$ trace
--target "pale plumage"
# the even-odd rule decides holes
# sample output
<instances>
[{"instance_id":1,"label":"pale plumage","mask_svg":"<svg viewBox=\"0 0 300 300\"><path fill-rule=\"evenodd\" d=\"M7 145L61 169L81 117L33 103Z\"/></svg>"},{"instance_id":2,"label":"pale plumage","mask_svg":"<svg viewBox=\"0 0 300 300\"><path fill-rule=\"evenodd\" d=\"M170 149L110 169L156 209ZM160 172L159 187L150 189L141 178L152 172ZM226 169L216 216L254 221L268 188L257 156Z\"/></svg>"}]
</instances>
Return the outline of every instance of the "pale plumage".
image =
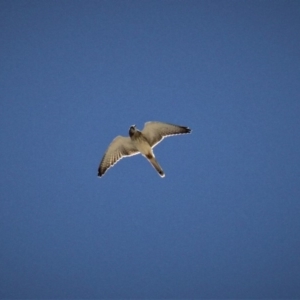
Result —
<instances>
[{"instance_id":1,"label":"pale plumage","mask_svg":"<svg viewBox=\"0 0 300 300\"><path fill-rule=\"evenodd\" d=\"M102 159L98 169L98 176L103 176L107 170L124 157L131 156L138 154L141 154L148 159L151 164L157 171L161 177L164 177L165 175L161 167L155 158L154 154L152 149L160 142L161 142L163 138L174 135L190 133L192 131L188 127L182 126L159 122L146 122L143 131L136 130L135 124L129 128L129 137L117 136L109 146Z\"/></svg>"}]
</instances>

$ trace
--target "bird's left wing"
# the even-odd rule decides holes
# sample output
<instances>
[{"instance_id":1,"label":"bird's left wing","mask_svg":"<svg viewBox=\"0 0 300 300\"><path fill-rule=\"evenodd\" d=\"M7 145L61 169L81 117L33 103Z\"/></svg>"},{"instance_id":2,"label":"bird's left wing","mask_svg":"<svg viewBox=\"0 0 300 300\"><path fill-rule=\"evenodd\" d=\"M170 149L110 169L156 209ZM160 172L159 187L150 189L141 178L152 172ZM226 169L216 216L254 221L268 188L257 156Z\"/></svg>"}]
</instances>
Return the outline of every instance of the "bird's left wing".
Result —
<instances>
[{"instance_id":1,"label":"bird's left wing","mask_svg":"<svg viewBox=\"0 0 300 300\"><path fill-rule=\"evenodd\" d=\"M144 128L141 133L146 137L151 147L155 147L164 137L173 136L171 135L185 134L189 133L192 131L188 127L171 124L167 123L159 122L146 122Z\"/></svg>"},{"instance_id":2,"label":"bird's left wing","mask_svg":"<svg viewBox=\"0 0 300 300\"><path fill-rule=\"evenodd\" d=\"M104 175L107 170L118 162L118 161L124 157L131 156L138 154L139 154L139 152L134 145L129 137L117 136L111 143L105 153L102 159L98 169L98 176L100 177Z\"/></svg>"}]
</instances>

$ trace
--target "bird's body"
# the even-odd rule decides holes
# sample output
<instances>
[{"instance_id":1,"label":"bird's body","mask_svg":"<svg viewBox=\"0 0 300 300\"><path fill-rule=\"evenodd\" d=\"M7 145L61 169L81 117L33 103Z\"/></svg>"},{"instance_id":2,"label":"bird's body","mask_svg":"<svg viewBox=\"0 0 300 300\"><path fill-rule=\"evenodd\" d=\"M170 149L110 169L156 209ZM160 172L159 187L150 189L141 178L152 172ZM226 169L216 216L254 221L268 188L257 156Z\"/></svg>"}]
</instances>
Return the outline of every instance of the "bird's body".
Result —
<instances>
[{"instance_id":1,"label":"bird's body","mask_svg":"<svg viewBox=\"0 0 300 300\"><path fill-rule=\"evenodd\" d=\"M152 153L152 149L147 140L139 130L135 129L136 128L132 126L131 129L130 137L133 144L140 153L146 156L151 154Z\"/></svg>"},{"instance_id":2,"label":"bird's body","mask_svg":"<svg viewBox=\"0 0 300 300\"><path fill-rule=\"evenodd\" d=\"M190 133L191 131L188 127L180 126L166 123L158 122L146 122L143 130L139 131L134 125L130 127L129 132L129 137L125 137L119 136L115 138L109 146L106 152L103 157L98 169L98 176L102 176L107 170L116 163L122 158L128 156L132 156L140 153L148 160L157 171L161 177L164 177L165 175L163 170L155 158L155 156L152 149L165 137L173 135L180 134Z\"/></svg>"},{"instance_id":3,"label":"bird's body","mask_svg":"<svg viewBox=\"0 0 300 300\"><path fill-rule=\"evenodd\" d=\"M133 143L139 152L148 159L148 160L157 171L161 177L164 177L165 175L162 168L161 167L155 158L152 148L147 139L140 131L136 129L132 126L130 129L130 137Z\"/></svg>"}]
</instances>

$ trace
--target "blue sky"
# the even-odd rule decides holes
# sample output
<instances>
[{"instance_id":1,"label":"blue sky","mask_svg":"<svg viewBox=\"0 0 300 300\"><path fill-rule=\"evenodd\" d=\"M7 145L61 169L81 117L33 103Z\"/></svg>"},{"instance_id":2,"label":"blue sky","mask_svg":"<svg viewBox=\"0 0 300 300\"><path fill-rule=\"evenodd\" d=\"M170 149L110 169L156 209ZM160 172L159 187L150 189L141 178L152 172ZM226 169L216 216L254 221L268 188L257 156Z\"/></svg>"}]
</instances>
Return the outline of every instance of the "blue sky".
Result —
<instances>
[{"instance_id":1,"label":"blue sky","mask_svg":"<svg viewBox=\"0 0 300 300\"><path fill-rule=\"evenodd\" d=\"M300 5L298 1L0 1L0 182L0 240L0 298L100 298L179 299L198 298L300 298L300 200L300 169L299 160L300 138ZM99 163L111 140L118 135L127 136L130 125L135 124L141 129L146 121L160 121L188 126L194 131L189 135L169 138L155 148L155 153L167 176L162 179L142 156L123 159L100 179L96 176Z\"/></svg>"}]
</instances>

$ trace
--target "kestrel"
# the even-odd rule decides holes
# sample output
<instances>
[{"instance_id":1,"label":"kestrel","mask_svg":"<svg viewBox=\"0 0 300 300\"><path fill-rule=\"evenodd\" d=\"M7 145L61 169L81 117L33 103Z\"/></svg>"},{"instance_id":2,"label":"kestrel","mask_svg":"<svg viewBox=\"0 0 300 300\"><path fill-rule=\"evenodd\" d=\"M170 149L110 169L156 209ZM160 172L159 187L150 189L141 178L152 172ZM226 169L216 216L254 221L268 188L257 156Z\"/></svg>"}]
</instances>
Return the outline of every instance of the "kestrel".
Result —
<instances>
[{"instance_id":1,"label":"kestrel","mask_svg":"<svg viewBox=\"0 0 300 300\"><path fill-rule=\"evenodd\" d=\"M99 177L103 176L108 169L114 165L121 159L125 157L141 154L146 158L157 171L161 177L165 177L165 173L155 158L155 156L152 149L166 137L174 135L190 133L192 131L188 127L159 122L146 122L143 130L139 131L134 124L129 128L129 137L118 136L112 141L102 159L98 169L98 175Z\"/></svg>"}]
</instances>

